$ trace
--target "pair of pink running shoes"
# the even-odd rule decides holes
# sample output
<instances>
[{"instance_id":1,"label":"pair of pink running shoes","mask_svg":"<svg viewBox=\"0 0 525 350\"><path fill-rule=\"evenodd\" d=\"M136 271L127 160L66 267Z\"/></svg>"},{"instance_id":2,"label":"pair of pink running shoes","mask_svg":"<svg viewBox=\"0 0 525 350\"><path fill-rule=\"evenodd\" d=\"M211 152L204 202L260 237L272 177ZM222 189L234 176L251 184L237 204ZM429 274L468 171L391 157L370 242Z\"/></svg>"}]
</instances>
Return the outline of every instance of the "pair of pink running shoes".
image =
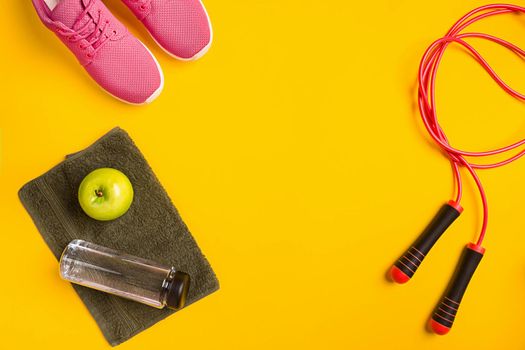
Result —
<instances>
[{"instance_id":1,"label":"pair of pink running shoes","mask_svg":"<svg viewBox=\"0 0 525 350\"><path fill-rule=\"evenodd\" d=\"M120 21L116 19L100 0L32 0L35 9L43 23L58 36L61 40L73 53L92 78L111 95L129 104L148 104L161 94L164 83L164 77L158 61L144 44L132 35ZM209 17L200 0L122 0L145 26L155 41L170 55L180 60L195 60L204 55L211 45L212 33Z\"/></svg>"}]
</instances>

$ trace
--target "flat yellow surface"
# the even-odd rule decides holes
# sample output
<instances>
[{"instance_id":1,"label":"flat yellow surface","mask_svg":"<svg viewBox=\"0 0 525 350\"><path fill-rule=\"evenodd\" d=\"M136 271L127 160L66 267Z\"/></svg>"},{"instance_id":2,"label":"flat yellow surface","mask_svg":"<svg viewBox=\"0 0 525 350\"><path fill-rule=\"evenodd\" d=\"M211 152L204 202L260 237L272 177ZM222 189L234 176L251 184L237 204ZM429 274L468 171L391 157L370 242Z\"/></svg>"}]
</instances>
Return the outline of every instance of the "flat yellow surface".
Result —
<instances>
[{"instance_id":1,"label":"flat yellow surface","mask_svg":"<svg viewBox=\"0 0 525 350\"><path fill-rule=\"evenodd\" d=\"M379 1L247 0L205 1L216 31L213 47L203 59L193 63L178 63L163 53L118 0L106 0L107 4L153 52L164 69L167 84L161 97L148 107L126 106L102 92L55 37L39 22L29 0L0 1L2 102L0 121L1 158L0 163L0 349L103 349L110 348L71 286L59 279L57 263L17 198L18 188L62 160L65 154L84 148L113 127L120 126L131 134L162 182L220 278L221 290L121 345L120 349L519 349L525 348L525 258L524 250L525 160L480 174L488 194L491 213L484 258L468 290L451 333L443 338L427 333L424 326L447 283L464 244L474 239L480 226L480 205L472 182L467 180L463 215L440 240L411 283L400 287L386 281L384 274L452 193L452 180L448 162L427 139L415 108L415 78L420 56L431 41L444 33L457 18L485 1ZM505 95L465 53L452 48L445 58L438 83L438 100L442 123L454 145L475 151L505 145L523 137L525 106ZM525 90L525 67L519 59L496 46L474 42L512 86ZM477 27L525 46L525 22L522 17L506 16L488 21Z\"/></svg>"}]
</instances>

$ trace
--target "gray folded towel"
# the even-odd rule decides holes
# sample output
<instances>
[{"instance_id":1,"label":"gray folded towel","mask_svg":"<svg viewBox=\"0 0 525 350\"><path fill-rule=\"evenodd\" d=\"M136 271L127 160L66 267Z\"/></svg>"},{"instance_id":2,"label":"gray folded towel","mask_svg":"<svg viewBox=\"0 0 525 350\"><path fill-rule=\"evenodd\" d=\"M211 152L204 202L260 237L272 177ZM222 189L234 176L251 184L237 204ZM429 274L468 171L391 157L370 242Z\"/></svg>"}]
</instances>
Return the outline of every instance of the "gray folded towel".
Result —
<instances>
[{"instance_id":1,"label":"gray folded towel","mask_svg":"<svg viewBox=\"0 0 525 350\"><path fill-rule=\"evenodd\" d=\"M46 173L23 186L18 195L45 241L57 259L70 241L78 238L172 266L179 270L187 272L191 277L191 283L187 304L192 303L219 289L219 285L215 275L169 198L144 158L126 132L116 127L88 148L72 155ZM159 310L148 306L77 285L72 285L95 319L105 337L112 346L118 345L175 312L168 309ZM133 203L127 213L114 221L104 222L93 220L83 213L77 199L77 192L80 182L90 171L101 167L109 167L119 169L128 176L134 187L135 194Z\"/></svg>"}]
</instances>

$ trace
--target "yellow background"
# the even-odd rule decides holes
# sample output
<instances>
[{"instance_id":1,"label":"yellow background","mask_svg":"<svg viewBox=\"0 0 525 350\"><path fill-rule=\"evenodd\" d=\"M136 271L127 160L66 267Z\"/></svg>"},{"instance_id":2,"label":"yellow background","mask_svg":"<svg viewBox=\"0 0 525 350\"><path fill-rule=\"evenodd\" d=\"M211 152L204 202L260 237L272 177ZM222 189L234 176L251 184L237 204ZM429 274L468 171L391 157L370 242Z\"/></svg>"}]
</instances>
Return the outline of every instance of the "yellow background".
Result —
<instances>
[{"instance_id":1,"label":"yellow background","mask_svg":"<svg viewBox=\"0 0 525 350\"><path fill-rule=\"evenodd\" d=\"M56 262L16 196L20 186L57 164L65 154L84 148L116 125L129 131L162 182L220 278L221 290L120 345L120 349L383 349L525 349L525 256L524 252L525 160L479 174L487 190L491 213L484 258L468 290L452 332L443 338L425 332L425 324L449 279L464 244L474 239L480 225L480 204L471 180L467 180L463 215L442 238L411 282L404 286L393 285L384 279L387 269L420 232L442 203L451 198L452 180L448 162L427 139L415 108L415 78L420 57L429 43L444 33L457 18L484 1L422 1L206 0L206 4L214 25L215 39L211 51L197 63L178 63L164 54L118 0L105 2L157 56L167 77L164 93L150 107L127 106L109 97L90 80L64 46L39 22L29 0L0 1L2 100L0 122L1 157L0 184L0 347L4 349L109 349L95 323L70 286L59 279ZM503 93L464 52L452 48L445 58L438 83L438 101L441 120L454 145L475 151L504 145L521 138L525 127L524 106ZM525 90L525 67L520 60L495 45L474 43L512 86ZM525 42L525 19L508 15L477 26L523 46Z\"/></svg>"}]
</instances>

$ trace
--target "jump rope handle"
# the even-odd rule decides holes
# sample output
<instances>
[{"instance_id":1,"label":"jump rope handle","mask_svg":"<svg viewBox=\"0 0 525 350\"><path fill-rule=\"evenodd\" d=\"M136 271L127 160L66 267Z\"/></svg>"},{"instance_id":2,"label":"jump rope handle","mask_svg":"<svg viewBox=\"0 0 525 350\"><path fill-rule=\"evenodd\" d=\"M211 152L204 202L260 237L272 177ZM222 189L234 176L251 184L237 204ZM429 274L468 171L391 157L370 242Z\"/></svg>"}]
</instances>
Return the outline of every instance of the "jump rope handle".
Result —
<instances>
[{"instance_id":1,"label":"jump rope handle","mask_svg":"<svg viewBox=\"0 0 525 350\"><path fill-rule=\"evenodd\" d=\"M395 262L390 271L391 278L396 282L402 284L410 280L415 273L427 254L436 242L450 225L458 218L462 211L461 207L453 201L449 201L447 204L443 205L431 222L406 252Z\"/></svg>"},{"instance_id":2,"label":"jump rope handle","mask_svg":"<svg viewBox=\"0 0 525 350\"><path fill-rule=\"evenodd\" d=\"M444 295L435 310L430 321L430 325L433 331L440 335L447 334L452 326L463 296L474 273L483 256L485 249L479 246L472 244L468 244L464 250L459 262L455 273Z\"/></svg>"}]
</instances>

